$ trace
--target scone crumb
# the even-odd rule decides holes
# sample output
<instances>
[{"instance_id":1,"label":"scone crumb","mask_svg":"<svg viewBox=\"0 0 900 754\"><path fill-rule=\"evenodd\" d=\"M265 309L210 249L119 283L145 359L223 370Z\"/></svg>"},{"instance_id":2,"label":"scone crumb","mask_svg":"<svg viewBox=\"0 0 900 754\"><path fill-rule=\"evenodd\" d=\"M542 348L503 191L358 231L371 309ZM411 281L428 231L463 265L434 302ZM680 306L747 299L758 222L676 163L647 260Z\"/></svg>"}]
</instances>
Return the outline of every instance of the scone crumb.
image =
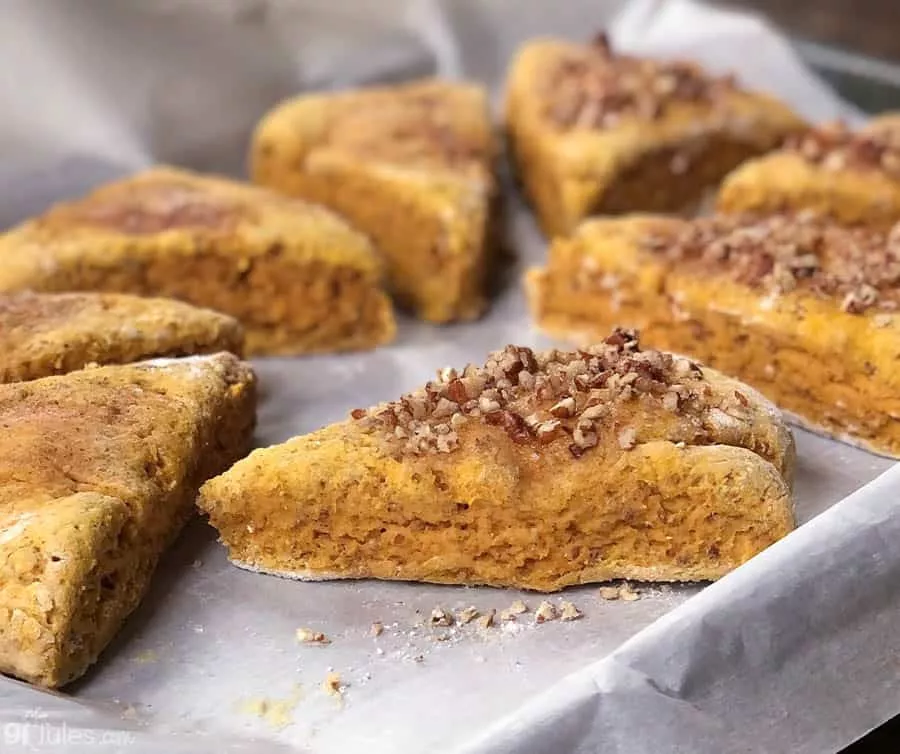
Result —
<instances>
[{"instance_id":1,"label":"scone crumb","mask_svg":"<svg viewBox=\"0 0 900 754\"><path fill-rule=\"evenodd\" d=\"M435 607L431 612L429 619L429 625L437 627L448 627L454 624L454 619L453 614L439 607Z\"/></svg>"},{"instance_id":2,"label":"scone crumb","mask_svg":"<svg viewBox=\"0 0 900 754\"><path fill-rule=\"evenodd\" d=\"M477 622L478 627L485 629L490 628L494 625L496 612L493 608L486 613L478 617Z\"/></svg>"},{"instance_id":3,"label":"scone crumb","mask_svg":"<svg viewBox=\"0 0 900 754\"><path fill-rule=\"evenodd\" d=\"M632 588L627 582L620 585L618 590L620 599L627 602L636 601L641 598L640 592Z\"/></svg>"},{"instance_id":4,"label":"scone crumb","mask_svg":"<svg viewBox=\"0 0 900 754\"><path fill-rule=\"evenodd\" d=\"M384 627L383 623L379 621L374 621L371 625L369 632L370 637L377 637L381 635L384 631Z\"/></svg>"},{"instance_id":5,"label":"scone crumb","mask_svg":"<svg viewBox=\"0 0 900 754\"><path fill-rule=\"evenodd\" d=\"M466 625L478 618L480 614L477 608L470 606L459 612L457 619L458 623L462 625Z\"/></svg>"},{"instance_id":6,"label":"scone crumb","mask_svg":"<svg viewBox=\"0 0 900 754\"><path fill-rule=\"evenodd\" d=\"M583 617L583 614L581 610L571 602L567 601L562 601L560 607L560 619L563 621L572 621L577 620Z\"/></svg>"},{"instance_id":7,"label":"scone crumb","mask_svg":"<svg viewBox=\"0 0 900 754\"><path fill-rule=\"evenodd\" d=\"M617 600L620 596L619 589L614 586L601 586L598 591L598 595L601 599L608 600Z\"/></svg>"},{"instance_id":8,"label":"scone crumb","mask_svg":"<svg viewBox=\"0 0 900 754\"><path fill-rule=\"evenodd\" d=\"M535 612L534 619L534 623L541 624L556 619L557 615L557 611L553 604L547 601L542 601Z\"/></svg>"},{"instance_id":9,"label":"scone crumb","mask_svg":"<svg viewBox=\"0 0 900 754\"><path fill-rule=\"evenodd\" d=\"M331 641L324 633L301 627L296 630L296 638L299 643L306 644L324 646L330 644Z\"/></svg>"},{"instance_id":10,"label":"scone crumb","mask_svg":"<svg viewBox=\"0 0 900 754\"><path fill-rule=\"evenodd\" d=\"M500 619L502 622L515 621L517 616L528 612L529 608L522 600L516 600L508 607L500 612Z\"/></svg>"},{"instance_id":11,"label":"scone crumb","mask_svg":"<svg viewBox=\"0 0 900 754\"><path fill-rule=\"evenodd\" d=\"M346 688L346 684L343 683L339 674L335 672L329 672L322 684L323 690L329 695L341 700L343 699L343 693Z\"/></svg>"},{"instance_id":12,"label":"scone crumb","mask_svg":"<svg viewBox=\"0 0 900 754\"><path fill-rule=\"evenodd\" d=\"M887 314L878 314L873 317L873 323L876 328L885 328L889 327L893 324L894 320L894 316Z\"/></svg>"}]
</instances>

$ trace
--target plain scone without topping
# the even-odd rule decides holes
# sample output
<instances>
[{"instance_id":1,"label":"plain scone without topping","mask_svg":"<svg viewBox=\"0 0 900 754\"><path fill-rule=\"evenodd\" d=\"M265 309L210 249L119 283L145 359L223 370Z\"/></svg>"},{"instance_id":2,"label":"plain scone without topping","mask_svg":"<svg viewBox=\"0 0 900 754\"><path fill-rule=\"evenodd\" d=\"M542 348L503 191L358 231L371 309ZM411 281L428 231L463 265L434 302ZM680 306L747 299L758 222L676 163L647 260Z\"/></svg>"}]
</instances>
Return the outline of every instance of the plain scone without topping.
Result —
<instances>
[{"instance_id":1,"label":"plain scone without topping","mask_svg":"<svg viewBox=\"0 0 900 754\"><path fill-rule=\"evenodd\" d=\"M805 123L785 105L772 97L740 87L730 76L715 76L689 61L660 61L616 53L602 35L591 45L548 39L535 40L523 45L509 69L506 100L506 129L518 173L546 235L570 233L587 216L641 211L676 212L695 209L710 188L744 160L772 149Z\"/></svg>"},{"instance_id":2,"label":"plain scone without topping","mask_svg":"<svg viewBox=\"0 0 900 754\"><path fill-rule=\"evenodd\" d=\"M254 182L331 207L371 238L386 261L389 280L396 298L423 319L437 323L480 316L486 304L485 286L496 255L499 194L493 168L498 152L490 118L487 94L483 87L468 83L429 79L396 85L329 93L308 94L285 101L262 119L254 134L250 156L250 171Z\"/></svg>"},{"instance_id":3,"label":"plain scone without topping","mask_svg":"<svg viewBox=\"0 0 900 754\"><path fill-rule=\"evenodd\" d=\"M256 452L204 486L199 501L237 566L298 579L373 578L505 586L551 591L570 585L619 578L646 580L697 580L718 578L788 533L794 525L789 479L794 458L793 438L775 409L749 387L671 354L641 350L634 332L616 331L602 343L574 353L537 353L514 345L492 355L485 367L441 370L437 380L393 403L353 411L349 420Z\"/></svg>"},{"instance_id":4,"label":"plain scone without topping","mask_svg":"<svg viewBox=\"0 0 900 754\"><path fill-rule=\"evenodd\" d=\"M125 364L148 359L228 352L242 355L244 334L240 324L232 317L172 300L115 294L76 293L44 294L24 292L17 294L0 294L0 383L28 380L74 371L88 365Z\"/></svg>"},{"instance_id":5,"label":"plain scone without topping","mask_svg":"<svg viewBox=\"0 0 900 754\"><path fill-rule=\"evenodd\" d=\"M900 247L900 225L889 233L861 228L849 228L810 213L764 217L735 215L701 218L691 221L649 216L587 221L574 234L554 240L545 268L530 270L526 279L532 312L539 326L548 333L588 342L615 323L640 328L647 343L691 356L751 384L809 428L882 454L900 457Z\"/></svg>"},{"instance_id":6,"label":"plain scone without topping","mask_svg":"<svg viewBox=\"0 0 900 754\"><path fill-rule=\"evenodd\" d=\"M0 386L0 584L0 671L46 687L58 687L78 677L92 664L142 598L160 555L190 515L200 483L225 469L249 450L255 419L255 379L250 367L229 353L88 369L60 376Z\"/></svg>"},{"instance_id":7,"label":"plain scone without topping","mask_svg":"<svg viewBox=\"0 0 900 754\"><path fill-rule=\"evenodd\" d=\"M159 166L101 187L79 200L60 203L0 237L0 291L102 291L174 298L236 317L245 328L248 354L294 354L371 348L392 340L396 329L390 301L380 286L383 266L368 240L329 210L247 184Z\"/></svg>"}]
</instances>

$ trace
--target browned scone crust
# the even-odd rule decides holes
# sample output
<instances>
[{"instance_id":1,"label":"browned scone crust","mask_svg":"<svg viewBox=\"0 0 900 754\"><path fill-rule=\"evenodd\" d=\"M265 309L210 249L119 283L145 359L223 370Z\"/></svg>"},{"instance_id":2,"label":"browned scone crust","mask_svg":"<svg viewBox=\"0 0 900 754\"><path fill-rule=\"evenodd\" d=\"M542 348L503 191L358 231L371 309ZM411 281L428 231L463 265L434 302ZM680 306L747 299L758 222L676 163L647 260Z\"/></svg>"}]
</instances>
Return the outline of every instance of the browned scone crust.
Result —
<instances>
[{"instance_id":1,"label":"browned scone crust","mask_svg":"<svg viewBox=\"0 0 900 754\"><path fill-rule=\"evenodd\" d=\"M24 292L16 294L0 294L0 382L15 382L70 372L89 365L124 364L154 358L230 352L240 356L243 350L243 329L233 317L171 300L114 294L77 293L43 294Z\"/></svg>"},{"instance_id":2,"label":"browned scone crust","mask_svg":"<svg viewBox=\"0 0 900 754\"><path fill-rule=\"evenodd\" d=\"M545 331L589 339L615 323L640 327L648 343L692 356L752 384L782 408L794 413L805 426L882 454L900 456L900 274L900 227L887 234L872 230L847 228L811 214L766 217L724 216L687 221L647 216L586 222L573 236L554 241L546 268L529 271L527 281L534 318Z\"/></svg>"},{"instance_id":3,"label":"browned scone crust","mask_svg":"<svg viewBox=\"0 0 900 754\"><path fill-rule=\"evenodd\" d=\"M246 330L246 350L252 354L289 354L370 348L394 339L395 327L390 301L381 288L382 265L368 240L329 210L239 182L159 166L102 187L79 200L62 203L0 237L0 291L95 291L167 296L237 317Z\"/></svg>"},{"instance_id":4,"label":"browned scone crust","mask_svg":"<svg viewBox=\"0 0 900 754\"><path fill-rule=\"evenodd\" d=\"M484 310L486 278L493 261L499 196L493 169L497 154L485 89L473 84L428 79L400 85L333 93L310 94L288 100L266 115L255 130L250 153L250 171L254 182L331 207L372 238L386 262L391 286L398 299L425 320L436 322L475 318Z\"/></svg>"},{"instance_id":5,"label":"browned scone crust","mask_svg":"<svg viewBox=\"0 0 900 754\"><path fill-rule=\"evenodd\" d=\"M783 148L739 166L724 181L717 200L717 210L724 213L771 213L808 210L829 216L844 224L862 224L887 229L900 219L900 129L894 121L882 119L855 133L839 123L794 135L787 140Z\"/></svg>"},{"instance_id":6,"label":"browned scone crust","mask_svg":"<svg viewBox=\"0 0 900 754\"><path fill-rule=\"evenodd\" d=\"M89 369L62 376L0 386L0 582L0 671L43 686L58 687L80 676L97 657L141 599L159 557L191 513L198 488L204 480L220 472L249 450L255 418L255 379L250 367L229 353Z\"/></svg>"},{"instance_id":7,"label":"browned scone crust","mask_svg":"<svg viewBox=\"0 0 900 754\"><path fill-rule=\"evenodd\" d=\"M203 487L199 501L238 566L300 579L374 578L519 587L543 591L605 579L690 580L718 578L786 534L794 525L788 480L794 459L793 440L776 409L749 387L685 360L655 351L641 351L634 332L616 331L605 341L581 351L536 353L514 345L492 355L485 367L440 370L437 380L393 403L353 411L349 420L255 453Z\"/></svg>"},{"instance_id":8,"label":"browned scone crust","mask_svg":"<svg viewBox=\"0 0 900 754\"><path fill-rule=\"evenodd\" d=\"M692 208L735 166L778 145L786 135L804 126L800 118L773 97L739 88L731 77L714 77L692 63L683 61L661 62L614 53L603 36L590 45L553 40L536 40L522 46L508 73L505 126L519 175L546 235L569 233L587 216L637 211L676 212Z\"/></svg>"}]
</instances>

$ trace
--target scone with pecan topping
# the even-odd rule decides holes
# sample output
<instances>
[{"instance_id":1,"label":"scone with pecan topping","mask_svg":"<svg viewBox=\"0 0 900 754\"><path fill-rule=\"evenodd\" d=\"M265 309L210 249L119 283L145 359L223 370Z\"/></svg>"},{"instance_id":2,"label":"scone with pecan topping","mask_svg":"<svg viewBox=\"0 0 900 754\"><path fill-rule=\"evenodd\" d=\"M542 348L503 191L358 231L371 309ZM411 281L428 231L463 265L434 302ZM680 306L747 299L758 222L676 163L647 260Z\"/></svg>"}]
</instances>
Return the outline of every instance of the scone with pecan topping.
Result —
<instances>
[{"instance_id":1,"label":"scone with pecan topping","mask_svg":"<svg viewBox=\"0 0 900 754\"><path fill-rule=\"evenodd\" d=\"M250 158L252 180L289 194L319 202L334 209L371 237L387 263L390 283L397 298L427 321L440 322L477 317L485 307L485 278L492 261L498 193L494 176L495 146L485 90L473 84L426 80L396 86L306 95L285 102L264 117L253 136Z\"/></svg>"},{"instance_id":2,"label":"scone with pecan topping","mask_svg":"<svg viewBox=\"0 0 900 754\"><path fill-rule=\"evenodd\" d=\"M73 371L91 364L124 364L151 358L183 356L227 351L240 355L243 349L243 329L232 317L172 300L115 294L76 293L42 294L25 292L17 294L0 294L0 383L27 380Z\"/></svg>"},{"instance_id":3,"label":"scone with pecan topping","mask_svg":"<svg viewBox=\"0 0 900 754\"><path fill-rule=\"evenodd\" d=\"M802 425L885 455L900 455L900 226L889 234L861 228L851 229L809 213L796 216L776 215L762 219L738 215L703 218L691 221L648 216L589 221L570 237L554 241L546 268L529 271L527 280L534 318L544 330L587 340L616 322L641 328L647 343L691 356L750 383L783 408L794 413Z\"/></svg>"},{"instance_id":4,"label":"scone with pecan topping","mask_svg":"<svg viewBox=\"0 0 900 754\"><path fill-rule=\"evenodd\" d=\"M373 578L506 586L551 591L570 585L619 578L647 580L717 579L786 534L794 526L789 480L794 453L793 440L777 411L752 389L687 360L657 351L642 351L634 332L616 331L604 341L581 351L536 353L514 345L492 355L485 366L440 370L437 380L395 402L353 411L346 421L253 454L202 488L200 502L238 566L299 579Z\"/></svg>"},{"instance_id":5,"label":"scone with pecan topping","mask_svg":"<svg viewBox=\"0 0 900 754\"><path fill-rule=\"evenodd\" d=\"M676 212L694 207L732 169L746 159L772 149L803 123L791 110L770 96L741 89L731 77L713 77L695 64L683 61L661 62L615 53L602 35L591 46L547 39L525 44L511 66L507 83L506 128L521 179L542 227L548 235L568 233L587 216L637 211Z\"/></svg>"},{"instance_id":6,"label":"scone with pecan topping","mask_svg":"<svg viewBox=\"0 0 900 754\"><path fill-rule=\"evenodd\" d=\"M809 210L828 215L845 224L863 224L887 228L900 219L900 128L894 119L877 120L857 133L840 124L833 124L791 136L781 149L741 165L725 179L717 200L717 210L728 213L766 213Z\"/></svg>"},{"instance_id":7,"label":"scone with pecan topping","mask_svg":"<svg viewBox=\"0 0 900 754\"><path fill-rule=\"evenodd\" d=\"M238 319L245 327L247 351L254 354L288 354L369 348L391 340L396 332L390 301L380 287L382 266L369 241L328 210L239 182L161 167L103 186L80 200L62 203L0 237L0 291L102 291L166 296L220 311Z\"/></svg>"},{"instance_id":8,"label":"scone with pecan topping","mask_svg":"<svg viewBox=\"0 0 900 754\"><path fill-rule=\"evenodd\" d=\"M92 664L142 598L160 556L193 511L194 498L202 482L226 468L249 449L255 418L255 381L251 369L230 353L89 369L65 375L0 386L0 582L0 671L43 686L58 687L78 677Z\"/></svg>"}]
</instances>

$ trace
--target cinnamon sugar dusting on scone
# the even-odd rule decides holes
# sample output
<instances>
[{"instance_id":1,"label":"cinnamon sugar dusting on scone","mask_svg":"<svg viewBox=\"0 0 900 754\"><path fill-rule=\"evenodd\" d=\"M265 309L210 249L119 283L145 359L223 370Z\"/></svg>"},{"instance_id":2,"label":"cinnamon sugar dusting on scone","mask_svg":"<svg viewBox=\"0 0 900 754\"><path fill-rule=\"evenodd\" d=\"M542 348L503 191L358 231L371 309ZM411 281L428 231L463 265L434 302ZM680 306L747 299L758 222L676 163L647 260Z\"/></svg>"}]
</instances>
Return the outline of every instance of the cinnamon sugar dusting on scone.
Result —
<instances>
[{"instance_id":1,"label":"cinnamon sugar dusting on scone","mask_svg":"<svg viewBox=\"0 0 900 754\"><path fill-rule=\"evenodd\" d=\"M121 233L136 235L156 234L167 230L195 228L209 230L231 231L240 219L242 208L235 203L202 189L174 179L135 182L115 194L108 192L105 196L61 206L41 219L41 224L50 225L60 221L105 227Z\"/></svg>"},{"instance_id":2,"label":"cinnamon sugar dusting on scone","mask_svg":"<svg viewBox=\"0 0 900 754\"><path fill-rule=\"evenodd\" d=\"M659 119L674 102L698 102L715 106L724 93L735 90L735 82L732 76L711 76L695 63L684 61L661 62L617 53L612 50L607 35L601 34L588 46L569 52L547 75L540 85L546 100L546 113L550 120L562 129L601 129L613 127L624 117L636 117L648 120Z\"/></svg>"},{"instance_id":3,"label":"cinnamon sugar dusting on scone","mask_svg":"<svg viewBox=\"0 0 900 754\"><path fill-rule=\"evenodd\" d=\"M857 315L872 309L895 311L900 305L900 223L886 234L876 230L844 227L809 212L794 215L775 215L762 218L738 215L701 218L671 230L655 229L643 239L642 246L679 264L695 264L715 272L725 274L738 283L768 290L777 295L800 289L822 298L836 299L844 311Z\"/></svg>"},{"instance_id":4,"label":"cinnamon sugar dusting on scone","mask_svg":"<svg viewBox=\"0 0 900 754\"><path fill-rule=\"evenodd\" d=\"M900 180L900 131L885 130L854 132L840 122L823 127L811 129L791 136L785 142L785 150L798 154L807 161L830 171L841 171L846 169L869 170L880 170L892 178Z\"/></svg>"},{"instance_id":5,"label":"cinnamon sugar dusting on scone","mask_svg":"<svg viewBox=\"0 0 900 754\"><path fill-rule=\"evenodd\" d=\"M484 367L468 366L461 373L452 368L441 369L436 380L394 402L352 411L351 416L366 432L378 433L399 454L452 453L459 445L458 430L472 420L503 428L516 444L546 445L559 439L567 442L571 455L578 458L598 444L598 431L615 430L621 449L635 447L636 435L626 426L618 426L619 407L632 401L650 401L662 411L686 415L702 407L710 392L699 367L689 360L654 350L641 350L637 332L618 328L603 342L575 352L539 351L511 345L491 355Z\"/></svg>"}]
</instances>

